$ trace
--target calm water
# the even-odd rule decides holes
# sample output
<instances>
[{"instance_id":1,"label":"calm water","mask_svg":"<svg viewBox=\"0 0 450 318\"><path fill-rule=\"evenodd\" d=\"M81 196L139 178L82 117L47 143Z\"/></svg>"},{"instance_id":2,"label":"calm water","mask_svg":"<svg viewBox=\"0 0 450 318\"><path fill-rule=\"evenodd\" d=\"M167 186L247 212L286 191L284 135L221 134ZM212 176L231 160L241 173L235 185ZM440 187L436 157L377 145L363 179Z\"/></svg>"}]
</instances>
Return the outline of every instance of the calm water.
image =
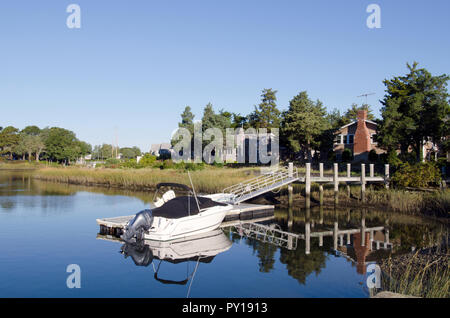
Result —
<instances>
[{"instance_id":1,"label":"calm water","mask_svg":"<svg viewBox=\"0 0 450 318\"><path fill-rule=\"evenodd\" d=\"M383 212L370 212L362 210L326 210L314 209L307 211L298 207L291 210L276 210L273 220L239 226L230 226L195 239L168 244L135 247L126 246L110 237L101 237L95 219L133 214L149 206L148 201L153 194L114 191L54 184L34 181L25 173L0 171L0 297L259 297L368 297L366 265L387 257L391 253L402 253L433 243L448 228L429 220ZM66 269L69 264L78 264L81 269L81 289L69 289L66 285L67 274ZM294 234L280 239L279 232L267 236L273 229ZM361 236L361 226L374 230ZM169 255L176 260L171 262L159 260ZM344 233L332 235L335 227ZM205 256L198 262L194 256L199 254Z\"/></svg>"}]
</instances>

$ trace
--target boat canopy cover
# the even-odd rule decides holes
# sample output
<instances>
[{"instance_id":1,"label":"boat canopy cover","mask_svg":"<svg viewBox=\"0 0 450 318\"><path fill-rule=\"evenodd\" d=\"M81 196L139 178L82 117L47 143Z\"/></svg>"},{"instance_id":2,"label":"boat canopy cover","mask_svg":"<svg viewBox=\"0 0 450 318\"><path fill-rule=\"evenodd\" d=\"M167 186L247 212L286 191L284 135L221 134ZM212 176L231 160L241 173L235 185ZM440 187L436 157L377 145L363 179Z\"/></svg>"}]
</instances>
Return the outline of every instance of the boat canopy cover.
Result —
<instances>
[{"instance_id":1,"label":"boat canopy cover","mask_svg":"<svg viewBox=\"0 0 450 318\"><path fill-rule=\"evenodd\" d=\"M162 217L171 219L175 219L185 217L191 215L195 215L199 213L195 197L191 196L181 196L170 200L160 207L156 208L152 210L152 215L156 217ZM216 206L226 206L227 204L214 201L212 199L205 197L197 197L200 209L204 209L209 208Z\"/></svg>"}]
</instances>

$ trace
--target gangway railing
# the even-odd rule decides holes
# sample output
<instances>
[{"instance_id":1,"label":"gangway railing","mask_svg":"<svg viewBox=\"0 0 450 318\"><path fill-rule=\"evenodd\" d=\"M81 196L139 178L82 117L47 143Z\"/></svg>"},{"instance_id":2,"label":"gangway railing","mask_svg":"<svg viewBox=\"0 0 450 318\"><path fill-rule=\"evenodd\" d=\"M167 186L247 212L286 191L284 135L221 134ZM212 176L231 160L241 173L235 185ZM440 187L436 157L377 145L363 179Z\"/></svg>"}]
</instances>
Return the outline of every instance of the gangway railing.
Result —
<instances>
[{"instance_id":1,"label":"gangway railing","mask_svg":"<svg viewBox=\"0 0 450 318\"><path fill-rule=\"evenodd\" d=\"M269 172L241 183L225 188L222 192L232 194L232 203L236 204L245 201L262 194L276 189L296 181L299 179L297 168L281 167Z\"/></svg>"},{"instance_id":2,"label":"gangway railing","mask_svg":"<svg viewBox=\"0 0 450 318\"><path fill-rule=\"evenodd\" d=\"M297 242L299 238L304 239L303 235L286 232L280 229L280 228L277 224L273 224L267 225L256 223L241 223L233 226L234 232L231 226L230 229L233 233L235 233L242 237L244 236L248 238L254 239L280 247L285 248L289 250L295 250L297 247Z\"/></svg>"}]
</instances>

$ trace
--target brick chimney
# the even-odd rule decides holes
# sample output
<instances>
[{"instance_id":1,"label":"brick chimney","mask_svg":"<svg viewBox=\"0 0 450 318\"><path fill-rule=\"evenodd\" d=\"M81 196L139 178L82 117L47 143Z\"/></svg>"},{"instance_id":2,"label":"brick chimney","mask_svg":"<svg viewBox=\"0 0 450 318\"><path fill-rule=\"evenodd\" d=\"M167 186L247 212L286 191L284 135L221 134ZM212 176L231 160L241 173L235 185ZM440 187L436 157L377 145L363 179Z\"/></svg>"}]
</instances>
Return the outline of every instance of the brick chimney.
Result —
<instances>
[{"instance_id":1,"label":"brick chimney","mask_svg":"<svg viewBox=\"0 0 450 318\"><path fill-rule=\"evenodd\" d=\"M365 121L367 118L367 110L357 110L357 127L354 138L354 147L353 151L355 157L362 154L368 155L371 146L370 141L370 134Z\"/></svg>"},{"instance_id":2,"label":"brick chimney","mask_svg":"<svg viewBox=\"0 0 450 318\"><path fill-rule=\"evenodd\" d=\"M370 249L370 233L366 232L364 233L365 239L365 245L361 246L362 241L362 237L361 233L355 233L353 239L354 237L353 245L356 257L357 266L357 273L362 274L366 274L366 257L368 256Z\"/></svg>"}]
</instances>

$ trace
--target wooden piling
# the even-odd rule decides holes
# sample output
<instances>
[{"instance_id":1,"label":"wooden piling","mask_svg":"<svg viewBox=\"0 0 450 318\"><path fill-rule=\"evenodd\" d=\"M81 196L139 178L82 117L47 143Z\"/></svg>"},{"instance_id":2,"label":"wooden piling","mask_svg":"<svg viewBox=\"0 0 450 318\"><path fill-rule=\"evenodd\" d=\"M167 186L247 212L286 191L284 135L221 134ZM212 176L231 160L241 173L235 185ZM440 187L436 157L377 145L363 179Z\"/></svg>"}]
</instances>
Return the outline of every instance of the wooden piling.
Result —
<instances>
[{"instance_id":1,"label":"wooden piling","mask_svg":"<svg viewBox=\"0 0 450 318\"><path fill-rule=\"evenodd\" d=\"M364 203L365 199L366 181L365 170L365 164L361 164L361 180L360 178L361 186L361 199Z\"/></svg>"},{"instance_id":2,"label":"wooden piling","mask_svg":"<svg viewBox=\"0 0 450 318\"><path fill-rule=\"evenodd\" d=\"M364 216L361 220L361 246L366 246L366 242L364 241L366 241L365 230L366 226L365 225L365 218Z\"/></svg>"},{"instance_id":3,"label":"wooden piling","mask_svg":"<svg viewBox=\"0 0 450 318\"><path fill-rule=\"evenodd\" d=\"M311 212L310 208L306 208L305 215L305 253L306 255L310 254L310 249L311 231Z\"/></svg>"},{"instance_id":4,"label":"wooden piling","mask_svg":"<svg viewBox=\"0 0 450 318\"><path fill-rule=\"evenodd\" d=\"M390 179L389 172L389 164L385 164L385 185L386 189L389 189L389 177Z\"/></svg>"},{"instance_id":5,"label":"wooden piling","mask_svg":"<svg viewBox=\"0 0 450 318\"><path fill-rule=\"evenodd\" d=\"M293 187L290 183L288 186L288 201L289 207L292 207L293 203ZM291 161L288 165L288 177L291 178L293 177L293 164Z\"/></svg>"},{"instance_id":6,"label":"wooden piling","mask_svg":"<svg viewBox=\"0 0 450 318\"><path fill-rule=\"evenodd\" d=\"M288 186L288 206L291 207L293 206L293 187L290 183Z\"/></svg>"},{"instance_id":7,"label":"wooden piling","mask_svg":"<svg viewBox=\"0 0 450 318\"><path fill-rule=\"evenodd\" d=\"M348 181L346 187L347 191L347 195L349 199L351 196L351 190L349 182ZM351 176L351 165L349 162L347 165L347 177L350 178Z\"/></svg>"},{"instance_id":8,"label":"wooden piling","mask_svg":"<svg viewBox=\"0 0 450 318\"><path fill-rule=\"evenodd\" d=\"M336 163L334 163L333 168L333 175L334 193L334 200L335 204L338 204L338 194L339 188L338 171L338 164Z\"/></svg>"},{"instance_id":9,"label":"wooden piling","mask_svg":"<svg viewBox=\"0 0 450 318\"><path fill-rule=\"evenodd\" d=\"M323 193L324 191L322 183L320 183L319 186L319 199L320 205L323 205ZM320 178L323 178L323 163L319 163L319 168Z\"/></svg>"},{"instance_id":10,"label":"wooden piling","mask_svg":"<svg viewBox=\"0 0 450 318\"><path fill-rule=\"evenodd\" d=\"M289 207L288 212L288 229L291 230L294 222L294 218L293 211L292 207Z\"/></svg>"},{"instance_id":11,"label":"wooden piling","mask_svg":"<svg viewBox=\"0 0 450 318\"><path fill-rule=\"evenodd\" d=\"M293 163L291 162L289 162L288 167L288 177L291 178L293 177Z\"/></svg>"},{"instance_id":12,"label":"wooden piling","mask_svg":"<svg viewBox=\"0 0 450 318\"><path fill-rule=\"evenodd\" d=\"M336 222L338 221L334 222L333 235L333 246L334 250L337 250L338 244L337 245L338 241L338 222Z\"/></svg>"},{"instance_id":13,"label":"wooden piling","mask_svg":"<svg viewBox=\"0 0 450 318\"><path fill-rule=\"evenodd\" d=\"M323 224L324 220L324 211L323 206L320 206L319 209L319 224Z\"/></svg>"},{"instance_id":14,"label":"wooden piling","mask_svg":"<svg viewBox=\"0 0 450 318\"><path fill-rule=\"evenodd\" d=\"M311 163L306 163L306 168L305 183L305 187L306 205L307 210L310 206L310 201L311 183Z\"/></svg>"}]
</instances>

